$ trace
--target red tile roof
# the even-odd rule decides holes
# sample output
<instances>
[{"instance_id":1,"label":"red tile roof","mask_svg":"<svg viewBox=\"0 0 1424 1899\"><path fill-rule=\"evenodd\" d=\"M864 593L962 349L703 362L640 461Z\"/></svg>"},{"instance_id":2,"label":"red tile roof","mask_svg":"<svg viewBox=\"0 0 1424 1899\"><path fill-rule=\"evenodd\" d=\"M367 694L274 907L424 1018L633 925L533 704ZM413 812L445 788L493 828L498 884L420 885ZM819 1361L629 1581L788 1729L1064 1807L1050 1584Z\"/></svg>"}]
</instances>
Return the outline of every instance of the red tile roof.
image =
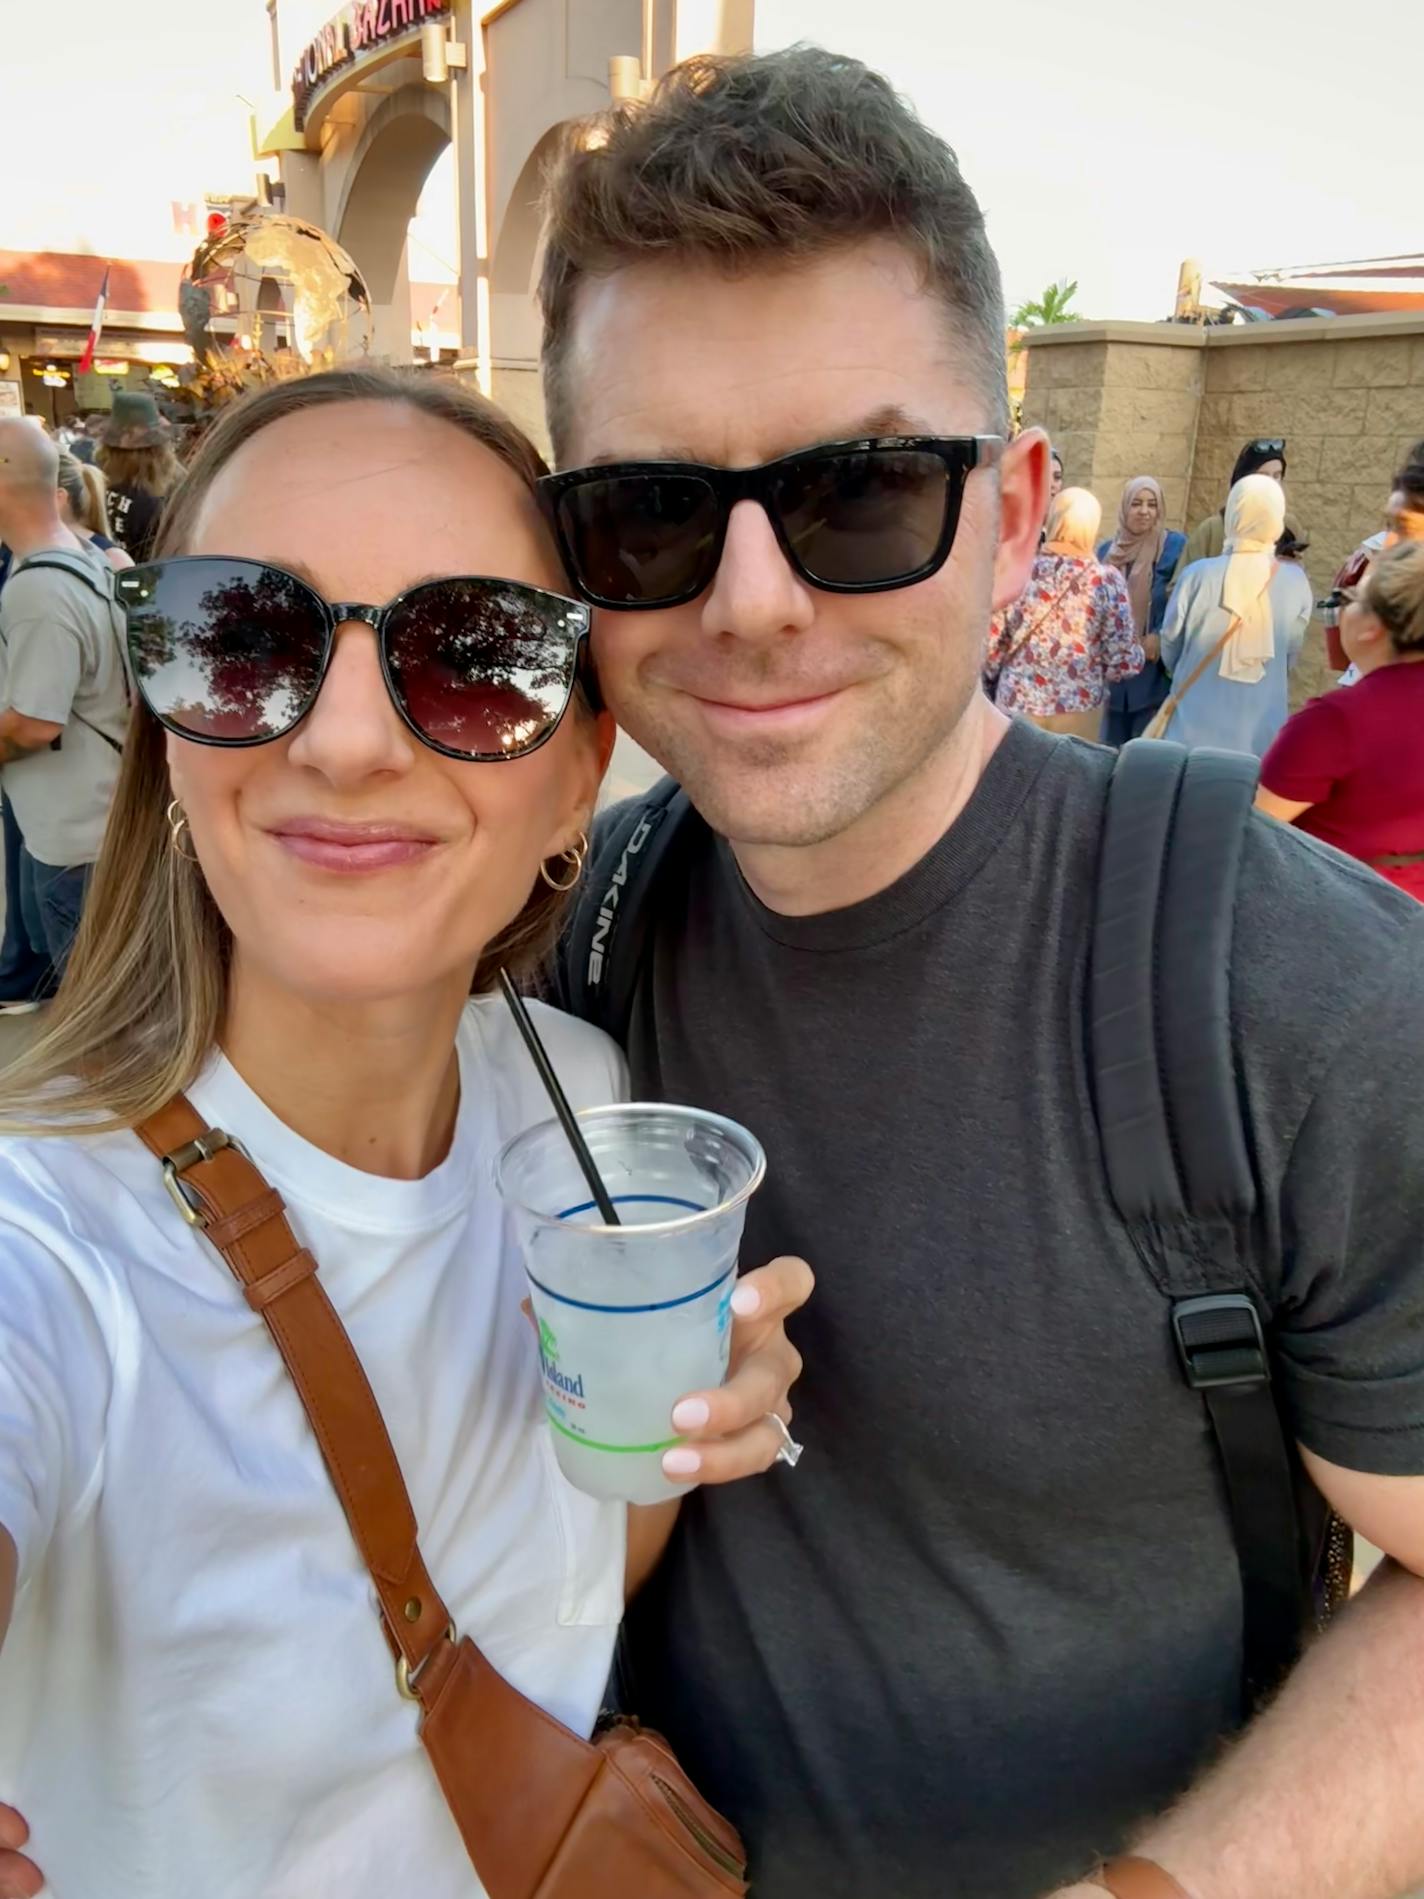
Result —
<instances>
[{"instance_id":1,"label":"red tile roof","mask_svg":"<svg viewBox=\"0 0 1424 1899\"><path fill-rule=\"evenodd\" d=\"M73 253L0 251L0 284L8 293L0 299L0 317L8 305L92 310L104 274L105 258ZM111 266L108 309L130 312L175 313L177 308L177 291L182 265L154 260L114 260Z\"/></svg>"}]
</instances>

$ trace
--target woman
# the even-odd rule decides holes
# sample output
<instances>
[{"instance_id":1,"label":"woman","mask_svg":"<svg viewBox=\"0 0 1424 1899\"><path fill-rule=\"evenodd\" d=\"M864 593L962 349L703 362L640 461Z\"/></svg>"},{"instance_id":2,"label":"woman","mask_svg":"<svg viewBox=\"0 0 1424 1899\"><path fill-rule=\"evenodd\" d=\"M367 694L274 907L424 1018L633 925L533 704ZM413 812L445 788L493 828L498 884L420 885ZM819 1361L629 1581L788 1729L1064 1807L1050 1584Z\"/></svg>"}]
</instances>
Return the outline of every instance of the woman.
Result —
<instances>
[{"instance_id":1,"label":"woman","mask_svg":"<svg viewBox=\"0 0 1424 1899\"><path fill-rule=\"evenodd\" d=\"M1012 607L993 616L984 666L987 691L1000 709L1021 713L1043 729L1098 739L1108 687L1137 673L1145 657L1134 632L1131 606L1123 576L1094 557L1093 544L1101 523L1101 506L1087 490L1064 489L1050 507L1045 544L1035 561L1026 591Z\"/></svg>"},{"instance_id":2,"label":"woman","mask_svg":"<svg viewBox=\"0 0 1424 1899\"><path fill-rule=\"evenodd\" d=\"M176 486L183 471L172 446L171 433L160 414L155 398L143 392L120 391L114 396L112 409L96 459L108 482L113 535L137 563L150 557L164 501Z\"/></svg>"},{"instance_id":3,"label":"woman","mask_svg":"<svg viewBox=\"0 0 1424 1899\"><path fill-rule=\"evenodd\" d=\"M392 1667L370 1585L288 1373L225 1265L177 1211L157 1163L130 1130L179 1090L244 1148L281 1194L367 1373L409 1487L434 1584L501 1674L584 1735L598 1712L625 1597L658 1554L673 1512L601 1505L564 1485L552 1461L519 1259L490 1181L500 1144L549 1110L504 1004L486 995L499 966L528 967L555 934L613 735L577 685L588 612L571 601L534 497L538 453L495 409L451 383L364 368L270 387L225 414L172 508L160 564L130 578L131 645L142 690L98 874L47 1036L0 1086L0 1247L5 1258L0 1368L0 1629L14 1610L0 1660L0 1793L24 1813L55 1894L155 1899L479 1894ZM780 1324L810 1283L799 1262L780 1261L739 1286L732 1382L692 1402L697 1437L668 1454L680 1480L725 1481L771 1464L795 1359ZM618 1051L587 1026L542 1009L542 1035L576 1105L609 1101L624 1085ZM322 601L393 603L379 633L350 605L323 621ZM37 1875L0 1853L0 1890Z\"/></svg>"},{"instance_id":4,"label":"woman","mask_svg":"<svg viewBox=\"0 0 1424 1899\"><path fill-rule=\"evenodd\" d=\"M1244 446L1237 458L1231 477L1228 494L1248 475L1259 474L1274 480L1283 487L1287 468L1286 443L1283 438L1257 438ZM1223 553L1226 538L1225 511L1223 507L1197 524L1186 541L1173 577L1178 579L1186 568L1198 561L1217 558ZM1309 546L1309 537L1303 527L1291 518L1283 517L1282 535L1299 547Z\"/></svg>"},{"instance_id":5,"label":"woman","mask_svg":"<svg viewBox=\"0 0 1424 1899\"><path fill-rule=\"evenodd\" d=\"M105 478L97 467L83 463L65 452L59 457L58 492L61 518L71 531L103 552L106 560L118 572L134 565L132 558L110 538Z\"/></svg>"},{"instance_id":6,"label":"woman","mask_svg":"<svg viewBox=\"0 0 1424 1899\"><path fill-rule=\"evenodd\" d=\"M1287 722L1264 759L1258 807L1359 858L1420 901L1424 901L1424 541L1404 542L1377 556L1359 595L1345 604L1339 627L1344 647L1359 676L1351 691L1332 691L1312 701Z\"/></svg>"},{"instance_id":7,"label":"woman","mask_svg":"<svg viewBox=\"0 0 1424 1899\"><path fill-rule=\"evenodd\" d=\"M1165 500L1160 483L1148 475L1131 478L1123 487L1115 536L1098 547L1098 557L1121 572L1127 582L1135 632L1146 657L1141 672L1111 688L1105 737L1115 747L1141 736L1168 695L1168 680L1160 659L1160 629L1165 616L1171 584L1186 538L1183 533L1165 529Z\"/></svg>"},{"instance_id":8,"label":"woman","mask_svg":"<svg viewBox=\"0 0 1424 1899\"><path fill-rule=\"evenodd\" d=\"M1284 494L1278 482L1264 475L1249 475L1234 486L1226 510L1226 553L1188 566L1176 585L1161 634L1161 657L1172 677L1172 692L1163 710L1169 717L1165 735L1189 746L1211 746L1263 755L1284 722L1288 707L1288 675L1297 658L1314 605L1308 578L1297 564L1280 562L1274 553L1284 522Z\"/></svg>"}]
</instances>

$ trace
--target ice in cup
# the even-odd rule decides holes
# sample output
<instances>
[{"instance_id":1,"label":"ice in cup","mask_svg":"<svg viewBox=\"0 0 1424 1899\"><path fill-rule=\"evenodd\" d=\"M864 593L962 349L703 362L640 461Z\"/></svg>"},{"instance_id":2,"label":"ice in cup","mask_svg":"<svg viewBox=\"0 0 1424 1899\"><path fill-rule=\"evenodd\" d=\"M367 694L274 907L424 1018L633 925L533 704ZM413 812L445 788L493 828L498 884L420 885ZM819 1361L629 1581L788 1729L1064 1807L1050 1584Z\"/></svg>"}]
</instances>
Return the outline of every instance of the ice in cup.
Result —
<instances>
[{"instance_id":1,"label":"ice in cup","mask_svg":"<svg viewBox=\"0 0 1424 1899\"><path fill-rule=\"evenodd\" d=\"M659 1104L620 1104L580 1112L578 1123L623 1225L603 1225L568 1139L556 1119L538 1124L507 1144L496 1163L496 1182L521 1238L538 1335L547 1413L559 1466L572 1485L601 1499L654 1504L686 1491L663 1476L661 1458L677 1441L670 1413L681 1396L721 1385L727 1374L733 1294L747 1203L765 1175L765 1158L754 1136L730 1120L697 1109Z\"/></svg>"}]
</instances>

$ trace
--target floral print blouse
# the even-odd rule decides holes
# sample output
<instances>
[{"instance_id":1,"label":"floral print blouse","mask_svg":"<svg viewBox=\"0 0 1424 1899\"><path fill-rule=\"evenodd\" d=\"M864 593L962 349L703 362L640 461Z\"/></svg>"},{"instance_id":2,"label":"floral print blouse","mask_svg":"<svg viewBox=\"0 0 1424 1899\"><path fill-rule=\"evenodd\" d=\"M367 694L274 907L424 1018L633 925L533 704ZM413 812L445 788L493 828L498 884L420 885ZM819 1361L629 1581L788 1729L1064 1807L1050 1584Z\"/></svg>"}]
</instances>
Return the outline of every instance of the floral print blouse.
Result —
<instances>
[{"instance_id":1,"label":"floral print blouse","mask_svg":"<svg viewBox=\"0 0 1424 1899\"><path fill-rule=\"evenodd\" d=\"M1036 559L1027 588L1017 603L994 616L988 639L984 671L990 696L1001 709L1039 715L1092 711L1106 700L1109 687L1137 674L1146 662L1136 635L1127 585L1120 572L1093 559L1043 552Z\"/></svg>"}]
</instances>

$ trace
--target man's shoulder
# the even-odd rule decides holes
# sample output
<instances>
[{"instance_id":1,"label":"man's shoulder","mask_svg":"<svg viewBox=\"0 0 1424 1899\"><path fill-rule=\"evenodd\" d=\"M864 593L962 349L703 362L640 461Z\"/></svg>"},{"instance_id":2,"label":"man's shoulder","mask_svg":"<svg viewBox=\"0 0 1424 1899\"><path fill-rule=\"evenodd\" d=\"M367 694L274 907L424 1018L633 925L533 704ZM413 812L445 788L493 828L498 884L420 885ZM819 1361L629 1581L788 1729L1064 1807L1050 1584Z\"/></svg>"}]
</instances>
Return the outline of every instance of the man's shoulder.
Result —
<instances>
[{"instance_id":1,"label":"man's shoulder","mask_svg":"<svg viewBox=\"0 0 1424 1899\"><path fill-rule=\"evenodd\" d=\"M113 570L98 551L86 546L81 550L61 548L45 549L12 564L0 598L0 613L13 621L46 618L83 618L108 627Z\"/></svg>"},{"instance_id":2,"label":"man's shoulder","mask_svg":"<svg viewBox=\"0 0 1424 1899\"><path fill-rule=\"evenodd\" d=\"M1242 859L1233 948L1232 983L1236 1015L1246 1035L1267 1035L1283 1059L1326 1059L1348 1036L1369 1033L1370 999L1394 992L1400 983L1415 982L1424 1008L1424 906L1354 859L1293 827L1254 812L1248 825Z\"/></svg>"}]
</instances>

